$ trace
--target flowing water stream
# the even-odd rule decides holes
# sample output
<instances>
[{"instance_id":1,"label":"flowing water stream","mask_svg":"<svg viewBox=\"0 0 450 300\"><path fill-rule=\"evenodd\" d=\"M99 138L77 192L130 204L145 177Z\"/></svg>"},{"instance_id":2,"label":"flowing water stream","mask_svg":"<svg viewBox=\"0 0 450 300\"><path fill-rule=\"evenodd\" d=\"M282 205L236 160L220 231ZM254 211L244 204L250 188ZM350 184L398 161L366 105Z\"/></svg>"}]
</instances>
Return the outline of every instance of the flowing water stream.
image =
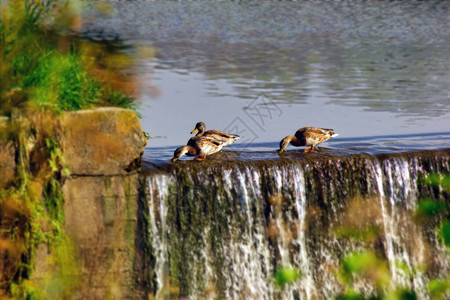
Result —
<instances>
[{"instance_id":1,"label":"flowing water stream","mask_svg":"<svg viewBox=\"0 0 450 300\"><path fill-rule=\"evenodd\" d=\"M251 299L328 299L336 296L344 290L338 274L340 261L347 255L355 251L368 250L375 251L387 260L391 276L391 288L411 288L421 300L428 298L427 285L430 279L448 276L450 268L446 251L430 228L418 225L412 217L415 209L421 199L428 197L441 201L448 201L448 192L427 186L421 178L431 173L448 173L450 169L450 152L446 150L416 153L336 156L328 155L311 158L239 162L215 161L205 164L182 162L178 165L160 165L158 170L148 170L148 195L152 245L155 258L154 275L157 296L167 292L167 280L179 288L179 294L190 298ZM339 228L355 224L353 219L361 219L358 226L371 225L380 229L375 241L369 243L346 238L338 234ZM294 266L302 272L301 279L280 289L274 282L274 271L285 265ZM376 288L368 282L360 282L354 285L358 291L367 295L374 292Z\"/></svg>"}]
</instances>

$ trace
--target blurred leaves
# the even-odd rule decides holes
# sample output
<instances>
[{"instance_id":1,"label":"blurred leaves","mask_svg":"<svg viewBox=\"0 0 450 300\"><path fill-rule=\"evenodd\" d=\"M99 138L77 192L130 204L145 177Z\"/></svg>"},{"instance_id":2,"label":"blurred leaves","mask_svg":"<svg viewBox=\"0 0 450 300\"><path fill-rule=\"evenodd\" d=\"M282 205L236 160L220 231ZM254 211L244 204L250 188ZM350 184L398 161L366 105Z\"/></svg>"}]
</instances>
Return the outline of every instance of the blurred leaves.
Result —
<instances>
[{"instance_id":1,"label":"blurred leaves","mask_svg":"<svg viewBox=\"0 0 450 300\"><path fill-rule=\"evenodd\" d=\"M449 249L450 247L450 204L448 201L442 202L430 199L424 199L420 201L415 213L416 218L421 221L426 221L430 220L437 219L440 224L438 228L438 234L445 246ZM450 192L450 174L438 174L434 173L429 175L421 179L424 183L434 188L438 188L448 192Z\"/></svg>"},{"instance_id":2,"label":"blurred leaves","mask_svg":"<svg viewBox=\"0 0 450 300\"><path fill-rule=\"evenodd\" d=\"M386 294L387 295L383 298L386 300L414 300L418 299L416 294L415 292L408 289L401 288L394 291L392 291Z\"/></svg>"},{"instance_id":3,"label":"blurred leaves","mask_svg":"<svg viewBox=\"0 0 450 300\"><path fill-rule=\"evenodd\" d=\"M450 278L445 278L447 279L441 280L438 279L432 280L428 283L428 290L432 299L437 300L441 300L448 299L447 296L449 296L450 290Z\"/></svg>"},{"instance_id":4,"label":"blurred leaves","mask_svg":"<svg viewBox=\"0 0 450 300\"><path fill-rule=\"evenodd\" d=\"M428 266L432 263L433 257L428 257L422 265L418 264L410 266L404 261L399 259L394 262L388 262L383 253L362 250L345 255L341 260L339 271L339 278L345 290L336 298L348 300L359 299L412 300L419 299L419 295L408 287L396 286L391 285L391 273L389 266L411 279L429 272ZM445 246L450 249L450 236L449 203L445 198L446 193L450 192L450 174L441 174L433 173L419 179L425 188L429 187L430 198L420 199L414 211L396 209L396 214L403 214L403 217L410 218L412 214L416 224L421 225L426 223L431 224L431 228L435 226L437 233ZM335 231L336 237L347 239L356 245L361 245L365 248L368 242L374 246L377 240L382 241L383 233L380 221L381 215L379 209L370 205L377 202L357 198L350 201L347 210ZM427 287L430 298L438 300L449 299L450 291L450 281L448 277L431 279ZM433 199L433 194L437 188L444 193L444 199ZM414 241L419 237L411 235L411 248L416 248ZM360 288L364 286L369 286L374 288L371 292ZM411 233L406 231L402 233L406 236Z\"/></svg>"},{"instance_id":5,"label":"blurred leaves","mask_svg":"<svg viewBox=\"0 0 450 300\"><path fill-rule=\"evenodd\" d=\"M450 174L443 174L431 173L433 174L428 174L426 177L421 179L424 183L430 186L435 187L439 187L449 192L450 192Z\"/></svg>"},{"instance_id":6,"label":"blurred leaves","mask_svg":"<svg viewBox=\"0 0 450 300\"><path fill-rule=\"evenodd\" d=\"M369 252L357 252L347 256L342 262L341 277L342 281L348 284L361 279L367 280L377 287L380 288L386 287L390 282L390 272L386 261L378 257L375 253Z\"/></svg>"},{"instance_id":7,"label":"blurred leaves","mask_svg":"<svg viewBox=\"0 0 450 300\"><path fill-rule=\"evenodd\" d=\"M416 209L415 216L418 218L429 218L440 215L444 213L448 210L448 203L437 202L437 201L430 199L425 199L420 201L417 208Z\"/></svg>"},{"instance_id":8,"label":"blurred leaves","mask_svg":"<svg viewBox=\"0 0 450 300\"><path fill-rule=\"evenodd\" d=\"M138 91L137 79L132 72L133 62L130 56L120 52L119 41L115 44L89 41L83 40L77 31L81 25L81 19L77 13L77 1L27 0L15 1L9 0L1 7L0 36L0 114L10 115L13 108L59 111L83 109L98 106L116 106L134 109L135 105L133 97Z\"/></svg>"},{"instance_id":9,"label":"blurred leaves","mask_svg":"<svg viewBox=\"0 0 450 300\"><path fill-rule=\"evenodd\" d=\"M282 266L276 270L274 275L275 281L278 286L283 287L287 284L290 284L296 281L301 277L301 273L297 268L290 266Z\"/></svg>"},{"instance_id":10,"label":"blurred leaves","mask_svg":"<svg viewBox=\"0 0 450 300\"><path fill-rule=\"evenodd\" d=\"M450 222L449 220L445 220L447 221L444 221L439 229L439 234L441 238L446 246L446 247L450 247Z\"/></svg>"}]
</instances>

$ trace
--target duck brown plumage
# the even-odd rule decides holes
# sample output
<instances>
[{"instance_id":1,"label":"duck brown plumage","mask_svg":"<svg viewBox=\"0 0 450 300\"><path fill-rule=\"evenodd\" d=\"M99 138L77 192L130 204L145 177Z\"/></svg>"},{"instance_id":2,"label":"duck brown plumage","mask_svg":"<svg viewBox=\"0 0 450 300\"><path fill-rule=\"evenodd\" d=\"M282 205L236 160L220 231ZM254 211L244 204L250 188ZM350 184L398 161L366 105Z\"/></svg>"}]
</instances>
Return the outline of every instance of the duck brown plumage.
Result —
<instances>
[{"instance_id":1,"label":"duck brown plumage","mask_svg":"<svg viewBox=\"0 0 450 300\"><path fill-rule=\"evenodd\" d=\"M339 135L332 129L328 129L312 127L304 127L299 129L298 129L294 136L287 136L280 141L280 148L277 152L282 153L289 143L294 146L298 147L303 146L312 147L303 151L306 152L313 152L316 146L317 145Z\"/></svg>"}]
</instances>

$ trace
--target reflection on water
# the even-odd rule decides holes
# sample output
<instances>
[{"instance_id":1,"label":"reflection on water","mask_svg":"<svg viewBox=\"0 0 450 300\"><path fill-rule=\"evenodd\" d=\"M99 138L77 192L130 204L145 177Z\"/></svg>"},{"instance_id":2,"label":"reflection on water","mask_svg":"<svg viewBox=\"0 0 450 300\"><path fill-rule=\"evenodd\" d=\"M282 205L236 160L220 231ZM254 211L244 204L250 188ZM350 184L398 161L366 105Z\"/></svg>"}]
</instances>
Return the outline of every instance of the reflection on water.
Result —
<instances>
[{"instance_id":1,"label":"reflection on water","mask_svg":"<svg viewBox=\"0 0 450 300\"><path fill-rule=\"evenodd\" d=\"M84 33L89 36L100 30L115 32L135 46L150 45L156 48L156 59L143 58L138 63L142 78L152 72L152 83L160 88L160 96L156 98L145 92L142 98L143 127L153 136L162 136L167 138L150 141L151 145L158 147L182 144L187 138L186 134L197 121L203 121L217 129L224 129L237 117L249 124L242 116L242 108L262 94L280 105L284 112L283 121L274 121L269 127L254 133L259 137L253 142L273 142L302 126L332 127L345 137L403 134L447 131L450 126L450 101L449 97L450 67L449 49L450 33L448 22L450 3L445 1L429 2L316 2L303 2L297 3L200 3L179 3L113 2L109 14L98 11L93 3L86 3Z\"/></svg>"}]
</instances>

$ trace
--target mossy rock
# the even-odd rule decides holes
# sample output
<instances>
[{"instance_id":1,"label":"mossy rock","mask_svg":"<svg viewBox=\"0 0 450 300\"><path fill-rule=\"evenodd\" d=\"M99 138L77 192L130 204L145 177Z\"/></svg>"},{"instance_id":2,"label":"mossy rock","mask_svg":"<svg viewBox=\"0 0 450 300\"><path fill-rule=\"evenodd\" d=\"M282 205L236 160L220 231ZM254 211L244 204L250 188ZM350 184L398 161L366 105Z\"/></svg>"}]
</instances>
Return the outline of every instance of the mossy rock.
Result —
<instances>
[{"instance_id":1,"label":"mossy rock","mask_svg":"<svg viewBox=\"0 0 450 300\"><path fill-rule=\"evenodd\" d=\"M67 165L71 175L123 175L139 167L146 142L138 119L134 111L118 108L98 108L98 109L69 112L63 116L63 125L64 135L62 144L63 152Z\"/></svg>"},{"instance_id":2,"label":"mossy rock","mask_svg":"<svg viewBox=\"0 0 450 300\"><path fill-rule=\"evenodd\" d=\"M8 139L9 118L5 117L0 117L0 189L8 187L12 182L16 174L15 157L16 149L12 141Z\"/></svg>"}]
</instances>

